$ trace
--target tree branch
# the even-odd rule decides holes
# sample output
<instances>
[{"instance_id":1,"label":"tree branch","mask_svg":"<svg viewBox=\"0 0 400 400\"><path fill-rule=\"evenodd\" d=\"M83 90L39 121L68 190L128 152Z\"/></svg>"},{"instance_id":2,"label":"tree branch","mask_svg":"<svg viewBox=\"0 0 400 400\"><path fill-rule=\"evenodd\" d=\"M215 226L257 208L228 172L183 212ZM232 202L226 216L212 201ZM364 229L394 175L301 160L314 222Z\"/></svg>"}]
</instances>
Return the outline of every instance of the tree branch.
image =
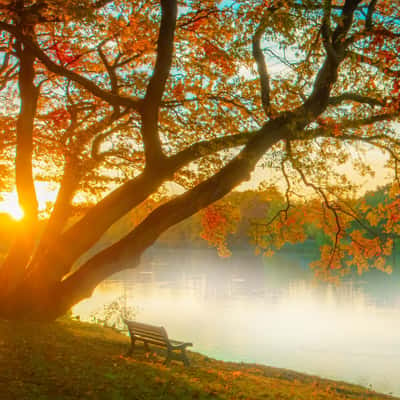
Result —
<instances>
[{"instance_id":1,"label":"tree branch","mask_svg":"<svg viewBox=\"0 0 400 400\"><path fill-rule=\"evenodd\" d=\"M33 55L43 63L49 71L65 77L79 84L95 96L105 101L114 106L124 106L139 111L141 108L142 101L139 99L132 98L114 94L102 89L89 79L72 71L69 69L51 60L51 58L40 48L38 44L29 37L23 34L14 26L1 21L0 22L0 29L4 30L12 34L28 48L29 48Z\"/></svg>"},{"instance_id":2,"label":"tree branch","mask_svg":"<svg viewBox=\"0 0 400 400\"><path fill-rule=\"evenodd\" d=\"M306 186L312 188L316 193L320 195L323 200L325 206L332 214L334 216L336 228L335 235L334 243L328 264L328 267L331 267L335 258L336 253L338 249L339 241L341 234L342 236L343 230L339 216L335 207L331 204L326 195L324 191L318 186L308 180L305 175L303 171L296 161L291 158L289 158L291 162L292 167L297 171L301 178L301 179Z\"/></svg>"},{"instance_id":3,"label":"tree branch","mask_svg":"<svg viewBox=\"0 0 400 400\"><path fill-rule=\"evenodd\" d=\"M270 98L270 90L269 75L267 70L267 66L265 60L264 55L261 49L261 39L264 32L266 28L266 19L265 15L263 20L258 27L255 32L252 40L252 50L253 56L256 62L259 76L260 80L261 90L261 98L264 111L266 116L270 116L271 111Z\"/></svg>"},{"instance_id":4,"label":"tree branch","mask_svg":"<svg viewBox=\"0 0 400 400\"><path fill-rule=\"evenodd\" d=\"M332 127L328 126L312 129L308 129L301 132L297 132L292 135L292 139L305 140L314 139L320 137L332 137L343 140L362 140L369 141L379 139L384 139L388 140L391 138L387 135L375 135L366 137L354 135L348 135L343 132L343 130L360 128L371 125L378 122L389 121L398 116L397 113L390 112L390 113L374 115L366 118L341 120ZM334 135L334 130L342 131L341 135Z\"/></svg>"},{"instance_id":5,"label":"tree branch","mask_svg":"<svg viewBox=\"0 0 400 400\"><path fill-rule=\"evenodd\" d=\"M376 3L377 5L377 0L371 0L370 4L368 5L368 9L365 24L365 26L367 30L371 30L372 26L373 15L375 11Z\"/></svg>"},{"instance_id":6,"label":"tree branch","mask_svg":"<svg viewBox=\"0 0 400 400\"><path fill-rule=\"evenodd\" d=\"M332 39L331 22L330 23L331 15L331 11L332 7L331 0L323 0L323 15L321 29L322 37L322 41L329 58L336 59L338 58L335 49L332 43Z\"/></svg>"},{"instance_id":7,"label":"tree branch","mask_svg":"<svg viewBox=\"0 0 400 400\"><path fill-rule=\"evenodd\" d=\"M177 4L176 0L160 0L162 11L161 21L157 46L157 55L153 74L148 84L145 97L143 102L142 117L142 132L146 158L147 167L151 168L153 165L157 168L161 167L161 160L164 158L158 131L158 116L162 98L172 63L174 48L174 37L176 25L177 11Z\"/></svg>"},{"instance_id":8,"label":"tree branch","mask_svg":"<svg viewBox=\"0 0 400 400\"><path fill-rule=\"evenodd\" d=\"M329 100L329 96L333 85L337 79L339 65L344 60L345 56L346 45L344 40L352 24L354 13L361 0L346 0L342 8L341 19L341 23L338 23L331 37L327 37L327 32L322 32L325 36L324 41L329 41L324 46L328 46L327 51L327 56L315 79L312 92L302 107L299 108L299 112L316 117L327 107ZM330 13L330 0L325 0L328 4L326 5L327 9L324 12L323 22L322 28L326 30L329 26ZM329 50L331 45L334 53Z\"/></svg>"},{"instance_id":9,"label":"tree branch","mask_svg":"<svg viewBox=\"0 0 400 400\"><path fill-rule=\"evenodd\" d=\"M396 70L386 67L388 66L382 65L377 61L373 59L373 58L353 51L349 51L348 55L355 58L361 63L363 63L376 68L380 71L384 73L385 75L393 77L398 78L400 77L400 70Z\"/></svg>"},{"instance_id":10,"label":"tree branch","mask_svg":"<svg viewBox=\"0 0 400 400\"><path fill-rule=\"evenodd\" d=\"M357 94L358 93L352 93L348 92L337 96L331 96L328 101L329 105L338 105L345 101L352 101L354 102L368 104L372 106L380 106L384 107L386 104L384 101L374 98Z\"/></svg>"},{"instance_id":11,"label":"tree branch","mask_svg":"<svg viewBox=\"0 0 400 400\"><path fill-rule=\"evenodd\" d=\"M105 43L106 42L102 42L98 47L97 49L99 56L103 63L108 73L110 80L111 89L111 93L114 95L118 95L118 80L115 69L115 66L112 66L108 61L106 56L103 51L103 47Z\"/></svg>"}]
</instances>

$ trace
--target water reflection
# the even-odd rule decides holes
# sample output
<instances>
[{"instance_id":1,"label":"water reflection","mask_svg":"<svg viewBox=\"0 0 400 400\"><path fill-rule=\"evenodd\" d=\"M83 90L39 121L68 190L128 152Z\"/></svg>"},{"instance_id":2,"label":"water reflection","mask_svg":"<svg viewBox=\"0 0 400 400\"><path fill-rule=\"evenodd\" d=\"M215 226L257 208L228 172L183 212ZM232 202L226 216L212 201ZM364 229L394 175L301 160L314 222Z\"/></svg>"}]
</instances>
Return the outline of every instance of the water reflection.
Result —
<instances>
[{"instance_id":1,"label":"water reflection","mask_svg":"<svg viewBox=\"0 0 400 400\"><path fill-rule=\"evenodd\" d=\"M122 272L99 286L92 298L75 307L74 312L86 320L94 310L122 295L126 300L126 305L137 307L137 319L141 321L166 326L172 338L193 341L195 350L219 359L254 362L298 370L331 378L345 380L364 385L370 385L378 391L400 394L398 375L400 368L400 313L399 276L390 276L374 271L357 278L348 279L338 287L313 283L312 275L306 266L309 260L294 254L281 255L264 260L245 253L235 255L228 259L220 259L213 251L187 250L153 250L139 269Z\"/></svg>"}]
</instances>

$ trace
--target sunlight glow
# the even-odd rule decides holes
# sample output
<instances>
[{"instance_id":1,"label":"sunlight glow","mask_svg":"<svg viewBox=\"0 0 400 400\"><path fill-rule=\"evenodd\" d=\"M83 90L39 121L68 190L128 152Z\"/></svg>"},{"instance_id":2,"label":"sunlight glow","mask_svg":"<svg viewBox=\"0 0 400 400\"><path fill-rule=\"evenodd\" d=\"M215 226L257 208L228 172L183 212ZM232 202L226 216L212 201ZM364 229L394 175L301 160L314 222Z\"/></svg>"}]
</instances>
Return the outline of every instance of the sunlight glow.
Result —
<instances>
[{"instance_id":1,"label":"sunlight glow","mask_svg":"<svg viewBox=\"0 0 400 400\"><path fill-rule=\"evenodd\" d=\"M18 203L18 197L15 190L12 192L6 192L0 193L0 213L6 213L10 215L13 219L17 220L21 220L23 217L23 211L20 207ZM45 211L48 207L50 203L54 203L57 196L57 191L50 187L48 183L44 182L36 182L35 185L36 192L39 204L39 211L46 216L48 215Z\"/></svg>"},{"instance_id":2,"label":"sunlight glow","mask_svg":"<svg viewBox=\"0 0 400 400\"><path fill-rule=\"evenodd\" d=\"M24 215L23 211L20 207L18 203L16 193L12 192L14 193L5 193L1 195L3 199L0 203L0 212L4 212L10 215L13 219L17 221L22 219Z\"/></svg>"}]
</instances>

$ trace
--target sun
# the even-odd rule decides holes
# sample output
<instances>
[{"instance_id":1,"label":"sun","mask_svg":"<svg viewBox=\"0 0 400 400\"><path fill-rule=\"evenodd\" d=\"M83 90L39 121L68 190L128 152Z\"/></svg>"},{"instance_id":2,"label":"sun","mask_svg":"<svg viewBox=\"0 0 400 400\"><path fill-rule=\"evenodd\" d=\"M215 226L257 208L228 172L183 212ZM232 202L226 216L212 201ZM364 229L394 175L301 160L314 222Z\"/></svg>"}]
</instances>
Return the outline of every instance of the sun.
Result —
<instances>
[{"instance_id":1,"label":"sun","mask_svg":"<svg viewBox=\"0 0 400 400\"><path fill-rule=\"evenodd\" d=\"M23 210L19 207L17 196L15 192L10 192L12 193L2 193L1 198L2 196L2 201L0 201L0 212L3 212L9 214L13 219L18 221L22 219L24 215Z\"/></svg>"},{"instance_id":2,"label":"sun","mask_svg":"<svg viewBox=\"0 0 400 400\"><path fill-rule=\"evenodd\" d=\"M20 208L18 204L16 205L12 205L7 211L14 220L18 221L22 219L24 215L24 213L22 209Z\"/></svg>"},{"instance_id":3,"label":"sun","mask_svg":"<svg viewBox=\"0 0 400 400\"><path fill-rule=\"evenodd\" d=\"M10 215L13 219L18 221L22 219L24 215L23 211L19 206L17 193L14 191L12 192L6 192L0 193L0 213L6 213ZM54 203L57 195L57 191L50 187L47 183L43 182L36 182L35 187L39 205L39 211L42 219L47 217L46 210L48 203Z\"/></svg>"}]
</instances>

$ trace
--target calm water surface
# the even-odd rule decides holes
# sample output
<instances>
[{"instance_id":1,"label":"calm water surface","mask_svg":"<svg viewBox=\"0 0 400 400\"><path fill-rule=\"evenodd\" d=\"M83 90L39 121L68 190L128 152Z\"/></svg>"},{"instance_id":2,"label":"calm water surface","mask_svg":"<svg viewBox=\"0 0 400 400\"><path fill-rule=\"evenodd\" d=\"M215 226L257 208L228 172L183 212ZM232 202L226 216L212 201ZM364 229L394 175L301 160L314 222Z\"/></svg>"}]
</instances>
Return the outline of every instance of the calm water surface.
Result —
<instances>
[{"instance_id":1,"label":"calm water surface","mask_svg":"<svg viewBox=\"0 0 400 400\"><path fill-rule=\"evenodd\" d=\"M265 260L243 252L222 260L212 250L154 250L148 253L140 268L119 274L99 286L92 297L76 306L73 311L84 320L88 320L105 305L122 296L127 307L135 307L137 321L165 326L171 338L194 342L194 350L218 359L261 363L369 386L378 391L400 395L400 277L395 273L391 276L374 271L359 278L348 279L338 287L315 283L307 267L308 259L298 254L279 255Z\"/></svg>"}]
</instances>

